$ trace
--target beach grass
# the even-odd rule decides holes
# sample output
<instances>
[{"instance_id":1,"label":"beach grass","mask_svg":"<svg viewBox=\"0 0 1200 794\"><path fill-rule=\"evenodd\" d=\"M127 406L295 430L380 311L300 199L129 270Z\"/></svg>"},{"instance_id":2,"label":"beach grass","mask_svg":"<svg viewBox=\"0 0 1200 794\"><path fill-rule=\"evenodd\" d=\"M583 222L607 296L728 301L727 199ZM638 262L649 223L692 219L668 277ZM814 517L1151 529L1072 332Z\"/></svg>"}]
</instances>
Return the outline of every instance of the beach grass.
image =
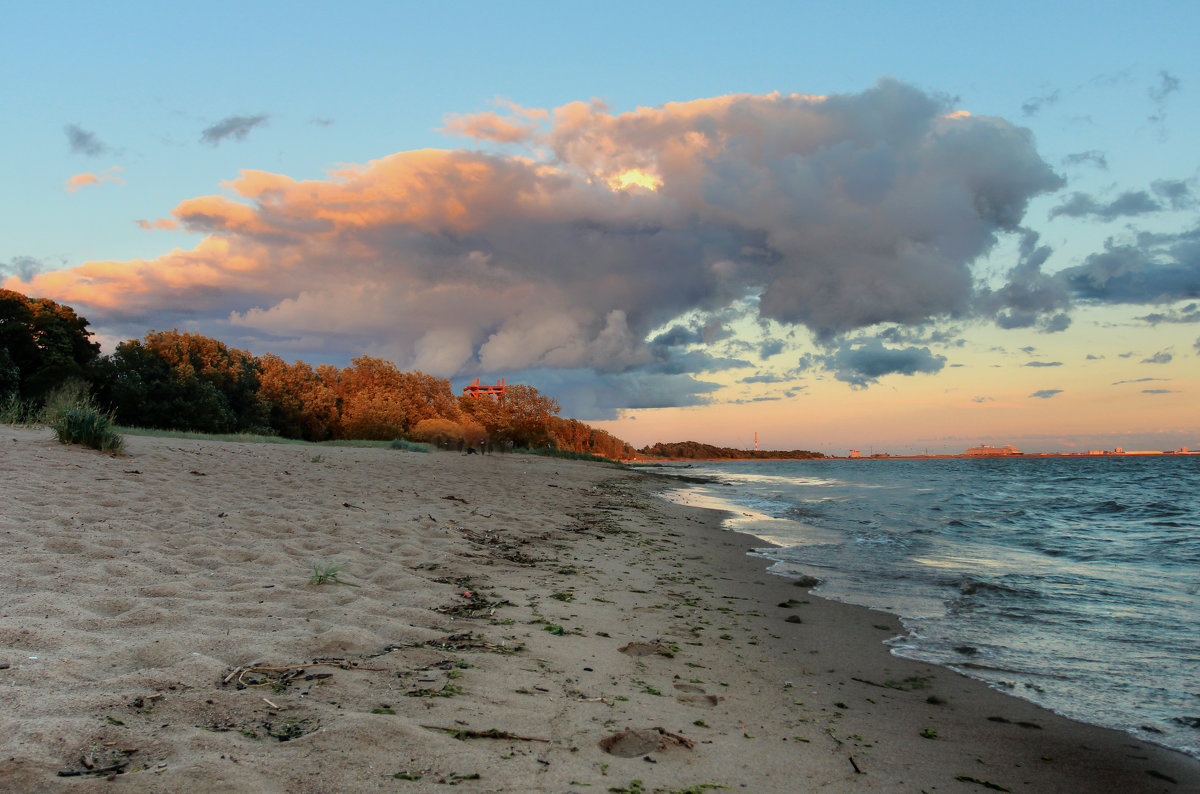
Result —
<instances>
[{"instance_id":1,"label":"beach grass","mask_svg":"<svg viewBox=\"0 0 1200 794\"><path fill-rule=\"evenodd\" d=\"M83 382L68 382L49 394L38 416L38 420L53 430L58 441L65 444L79 444L105 452L118 453L123 449L123 438L115 429L112 413L101 410Z\"/></svg>"}]
</instances>

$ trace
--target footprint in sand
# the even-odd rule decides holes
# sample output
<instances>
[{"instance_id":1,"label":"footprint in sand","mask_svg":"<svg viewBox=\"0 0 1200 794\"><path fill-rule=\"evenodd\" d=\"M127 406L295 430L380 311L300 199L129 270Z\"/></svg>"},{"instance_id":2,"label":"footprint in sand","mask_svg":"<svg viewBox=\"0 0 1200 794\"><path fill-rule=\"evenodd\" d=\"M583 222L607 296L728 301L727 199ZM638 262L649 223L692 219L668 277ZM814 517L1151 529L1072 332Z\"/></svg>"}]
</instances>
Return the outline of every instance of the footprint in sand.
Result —
<instances>
[{"instance_id":1,"label":"footprint in sand","mask_svg":"<svg viewBox=\"0 0 1200 794\"><path fill-rule=\"evenodd\" d=\"M711 694L707 694L703 687L684 683L675 683L674 688L681 693L675 696L676 701L682 703L708 707L714 707L725 698Z\"/></svg>"}]
</instances>

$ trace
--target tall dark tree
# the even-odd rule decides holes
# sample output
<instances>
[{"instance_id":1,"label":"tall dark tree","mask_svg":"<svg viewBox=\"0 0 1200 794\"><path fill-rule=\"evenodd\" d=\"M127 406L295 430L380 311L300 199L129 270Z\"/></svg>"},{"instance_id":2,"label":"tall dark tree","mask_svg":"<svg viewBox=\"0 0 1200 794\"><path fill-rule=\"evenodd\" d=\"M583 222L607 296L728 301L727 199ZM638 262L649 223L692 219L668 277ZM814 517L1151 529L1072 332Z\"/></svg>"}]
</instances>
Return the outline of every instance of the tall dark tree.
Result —
<instances>
[{"instance_id":1,"label":"tall dark tree","mask_svg":"<svg viewBox=\"0 0 1200 794\"><path fill-rule=\"evenodd\" d=\"M259 395L258 362L248 353L228 347L216 340L196 334L171 331L149 333L144 340L125 341L97 367L99 398L114 409L121 424L216 433L247 431L261 432L268 427L268 405Z\"/></svg>"},{"instance_id":2,"label":"tall dark tree","mask_svg":"<svg viewBox=\"0 0 1200 794\"><path fill-rule=\"evenodd\" d=\"M72 308L44 298L32 298L10 290L0 289L0 392L12 389L13 371L16 371L16 390L21 398L36 400L65 380L86 377L88 366L99 356L99 345L91 341L86 319L77 315Z\"/></svg>"}]
</instances>

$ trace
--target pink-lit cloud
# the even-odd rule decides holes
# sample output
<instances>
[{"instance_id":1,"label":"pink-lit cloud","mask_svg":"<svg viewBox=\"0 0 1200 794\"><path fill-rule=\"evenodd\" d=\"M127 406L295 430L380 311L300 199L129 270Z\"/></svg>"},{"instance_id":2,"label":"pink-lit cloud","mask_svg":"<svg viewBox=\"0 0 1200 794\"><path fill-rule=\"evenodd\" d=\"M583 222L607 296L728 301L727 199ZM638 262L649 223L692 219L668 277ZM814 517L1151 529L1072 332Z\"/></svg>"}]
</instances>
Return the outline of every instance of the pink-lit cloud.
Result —
<instances>
[{"instance_id":1,"label":"pink-lit cloud","mask_svg":"<svg viewBox=\"0 0 1200 794\"><path fill-rule=\"evenodd\" d=\"M203 237L196 247L142 260L104 261L5 282L6 287L77 304L96 325L123 325L134 335L187 322L216 335L223 328L256 347L330 357L370 352L441 375L537 368L622 373L639 392L661 401L662 388L648 381L656 370L677 392L682 372L662 359L685 351L646 343L648 333L688 311L717 312L756 294L761 317L809 329L823 340L880 323L915 324L978 310L971 264L1005 232L1017 231L1029 200L1061 185L1024 130L998 118L957 113L944 100L892 80L849 95L732 95L614 113L600 101L574 102L548 111L508 105L499 111L450 118L446 131L528 148L521 154L429 149L400 152L311 181L252 169L225 184L226 193L182 200L172 212L174 224Z\"/></svg>"},{"instance_id":2,"label":"pink-lit cloud","mask_svg":"<svg viewBox=\"0 0 1200 794\"><path fill-rule=\"evenodd\" d=\"M87 172L76 174L70 177L66 182L65 188L68 193L73 193L88 185L96 185L105 182L112 182L118 184L124 184L124 180L115 175L122 170L117 166L99 174Z\"/></svg>"}]
</instances>

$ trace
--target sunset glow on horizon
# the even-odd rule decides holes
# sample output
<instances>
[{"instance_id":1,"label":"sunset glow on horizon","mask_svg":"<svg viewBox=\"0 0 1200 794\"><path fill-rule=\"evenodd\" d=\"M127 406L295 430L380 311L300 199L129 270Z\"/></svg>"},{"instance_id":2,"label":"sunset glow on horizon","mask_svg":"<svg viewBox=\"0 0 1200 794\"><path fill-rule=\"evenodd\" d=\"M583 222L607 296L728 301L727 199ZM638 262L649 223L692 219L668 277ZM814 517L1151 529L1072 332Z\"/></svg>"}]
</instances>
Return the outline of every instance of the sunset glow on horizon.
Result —
<instances>
[{"instance_id":1,"label":"sunset glow on horizon","mask_svg":"<svg viewBox=\"0 0 1200 794\"><path fill-rule=\"evenodd\" d=\"M171 23L195 44L170 57L150 50L136 70L145 87L130 88L130 64L95 58L165 35L164 22L80 18L61 30L51 10L21 9L13 29L28 85L0 88L4 105L27 119L1 133L15 158L4 181L5 234L0 235L0 287L73 305L107 348L155 329L193 330L254 353L340 365L364 353L463 384L475 378L530 384L561 401L564 412L638 445L688 439L723 445L819 451L956 452L979 443L1013 444L1025 451L1200 447L1200 163L1194 150L1200 58L1182 33L1200 12L1167 3L1095 17L1031 4L1011 12L1023 25L955 5L951 30L941 9L875 9L857 31L835 10L759 5L689 14L669 4L614 8L614 22L556 20L553 29L586 31L561 39L513 20L466 33L432 10L400 44L385 34L403 14L384 4L363 4L375 23L281 21L273 4L236 12L260 37L235 58L209 60L182 52L220 52L232 5L209 18L181 9ZM74 84L45 69L52 34L78 58ZM675 32L668 38L618 35L621 8ZM338 77L292 53L345 53ZM957 60L941 45L969 37L974 45ZM1049 31L1075 26L1071 50ZM632 62L616 57L610 42L628 41Z\"/></svg>"}]
</instances>

